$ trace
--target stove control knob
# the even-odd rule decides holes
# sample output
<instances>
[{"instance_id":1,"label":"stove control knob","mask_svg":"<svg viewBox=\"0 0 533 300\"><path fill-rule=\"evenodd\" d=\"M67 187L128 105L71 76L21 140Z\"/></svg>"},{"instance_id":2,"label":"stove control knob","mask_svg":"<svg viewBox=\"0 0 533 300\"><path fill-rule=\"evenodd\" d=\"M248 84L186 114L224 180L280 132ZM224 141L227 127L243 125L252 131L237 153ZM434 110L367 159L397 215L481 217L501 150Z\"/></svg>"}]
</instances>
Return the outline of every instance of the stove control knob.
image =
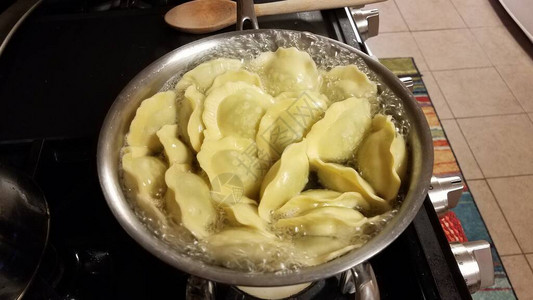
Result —
<instances>
[{"instance_id":1,"label":"stove control knob","mask_svg":"<svg viewBox=\"0 0 533 300\"><path fill-rule=\"evenodd\" d=\"M379 27L379 13L378 9L370 9L352 8L351 11L358 30L363 40L367 40L368 38L373 37L378 35Z\"/></svg>"},{"instance_id":2,"label":"stove control knob","mask_svg":"<svg viewBox=\"0 0 533 300\"><path fill-rule=\"evenodd\" d=\"M411 93L413 92L414 86L414 82L412 77L399 77L400 80Z\"/></svg>"},{"instance_id":3,"label":"stove control knob","mask_svg":"<svg viewBox=\"0 0 533 300\"><path fill-rule=\"evenodd\" d=\"M445 177L437 177L433 176L431 179L430 189L428 193L430 199L439 217L442 217L449 209L454 207L457 205L462 194L462 191L464 186L461 178L457 176Z\"/></svg>"},{"instance_id":4,"label":"stove control knob","mask_svg":"<svg viewBox=\"0 0 533 300\"><path fill-rule=\"evenodd\" d=\"M492 286L494 283L494 269L490 245L487 241L481 240L482 241L477 241L462 243L454 243L450 244L453 253L470 292L474 293L480 289Z\"/></svg>"}]
</instances>

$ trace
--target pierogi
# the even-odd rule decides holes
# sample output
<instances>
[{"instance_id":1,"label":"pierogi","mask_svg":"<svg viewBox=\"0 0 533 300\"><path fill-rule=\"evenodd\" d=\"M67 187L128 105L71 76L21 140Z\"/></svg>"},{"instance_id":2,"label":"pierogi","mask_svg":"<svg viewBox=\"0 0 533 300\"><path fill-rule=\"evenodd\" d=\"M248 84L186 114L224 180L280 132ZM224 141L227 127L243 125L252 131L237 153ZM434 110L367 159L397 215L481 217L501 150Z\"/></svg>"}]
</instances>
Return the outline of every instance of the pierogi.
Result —
<instances>
[{"instance_id":1,"label":"pierogi","mask_svg":"<svg viewBox=\"0 0 533 300\"><path fill-rule=\"evenodd\" d=\"M185 228L213 264L251 271L275 271L293 266L302 267L321 264L362 246L377 230L377 224L397 205L402 184L407 171L407 154L405 138L399 132L392 117L379 112L378 85L354 65L337 66L329 70L320 70L309 54L295 48L280 48L274 52L266 52L249 61L219 58L202 63L183 75L173 89L155 94L141 103L131 124L121 156L123 187L145 216L158 220L169 232L176 228Z\"/></svg>"}]
</instances>

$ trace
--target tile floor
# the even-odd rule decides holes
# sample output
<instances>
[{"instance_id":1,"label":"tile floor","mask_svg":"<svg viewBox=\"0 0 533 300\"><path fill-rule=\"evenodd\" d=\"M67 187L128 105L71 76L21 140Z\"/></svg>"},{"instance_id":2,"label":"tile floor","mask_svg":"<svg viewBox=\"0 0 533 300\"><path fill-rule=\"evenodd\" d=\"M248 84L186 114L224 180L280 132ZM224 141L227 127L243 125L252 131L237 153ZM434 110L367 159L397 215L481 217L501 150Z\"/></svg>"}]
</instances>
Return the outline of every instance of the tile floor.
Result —
<instances>
[{"instance_id":1,"label":"tile floor","mask_svg":"<svg viewBox=\"0 0 533 300\"><path fill-rule=\"evenodd\" d=\"M533 299L533 107L533 45L519 29L496 0L390 0L369 6L380 10L380 34L368 40L368 45L377 57L413 57L422 73L424 81L473 195L498 250L519 299Z\"/></svg>"}]
</instances>

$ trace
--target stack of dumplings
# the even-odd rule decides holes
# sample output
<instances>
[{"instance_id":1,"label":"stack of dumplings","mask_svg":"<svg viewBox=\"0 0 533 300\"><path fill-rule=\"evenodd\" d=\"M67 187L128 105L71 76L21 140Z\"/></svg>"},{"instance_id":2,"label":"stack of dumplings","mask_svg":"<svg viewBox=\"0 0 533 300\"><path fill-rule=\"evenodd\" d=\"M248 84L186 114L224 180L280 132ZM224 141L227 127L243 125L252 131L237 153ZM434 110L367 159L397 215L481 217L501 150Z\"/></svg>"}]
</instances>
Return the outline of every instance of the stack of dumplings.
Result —
<instances>
[{"instance_id":1,"label":"stack of dumplings","mask_svg":"<svg viewBox=\"0 0 533 300\"><path fill-rule=\"evenodd\" d=\"M220 58L205 62L183 75L173 90L158 93L142 102L131 124L121 156L124 188L146 217L156 220L166 228L185 228L213 264L249 271L276 271L296 266L309 266L321 264L362 246L377 231L376 227L393 208L406 172L406 146L403 136L398 133L391 116L378 113L377 85L354 65L338 66L328 71L319 70L309 54L294 48L280 48L274 52L264 52L252 61Z\"/></svg>"}]
</instances>

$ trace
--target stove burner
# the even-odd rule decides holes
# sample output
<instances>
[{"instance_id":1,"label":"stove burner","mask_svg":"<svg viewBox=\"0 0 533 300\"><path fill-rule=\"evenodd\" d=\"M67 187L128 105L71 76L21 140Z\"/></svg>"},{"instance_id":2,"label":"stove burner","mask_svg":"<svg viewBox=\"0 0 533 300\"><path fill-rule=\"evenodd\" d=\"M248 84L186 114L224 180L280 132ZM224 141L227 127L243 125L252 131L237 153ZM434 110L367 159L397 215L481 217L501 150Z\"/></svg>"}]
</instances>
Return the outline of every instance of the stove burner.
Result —
<instances>
[{"instance_id":1,"label":"stove burner","mask_svg":"<svg viewBox=\"0 0 533 300\"><path fill-rule=\"evenodd\" d=\"M248 294L239 289L238 287L217 283L193 276L190 276L187 283L186 296L186 300L202 300L206 299L213 300L217 299L230 300L259 300L261 299ZM328 279L315 282L300 292L287 298L281 298L284 299L304 300L311 299L325 299L326 295L328 299L336 299L334 300L348 299L346 295L340 294L338 286L339 282L336 276Z\"/></svg>"},{"instance_id":2,"label":"stove burner","mask_svg":"<svg viewBox=\"0 0 533 300\"><path fill-rule=\"evenodd\" d=\"M380 299L379 292L374 272L370 264L366 262L333 277L311 283L295 294L288 294L288 297L283 296L277 297L272 295L287 294L286 289L292 287L299 287L293 286L258 288L233 286L217 283L194 276L190 276L187 282L186 291L186 300L193 300L207 299L212 300L218 299L231 300L248 300L269 299L284 299L303 300L326 299L338 300L347 299L358 299L375 300ZM259 295L266 295L265 299Z\"/></svg>"}]
</instances>

